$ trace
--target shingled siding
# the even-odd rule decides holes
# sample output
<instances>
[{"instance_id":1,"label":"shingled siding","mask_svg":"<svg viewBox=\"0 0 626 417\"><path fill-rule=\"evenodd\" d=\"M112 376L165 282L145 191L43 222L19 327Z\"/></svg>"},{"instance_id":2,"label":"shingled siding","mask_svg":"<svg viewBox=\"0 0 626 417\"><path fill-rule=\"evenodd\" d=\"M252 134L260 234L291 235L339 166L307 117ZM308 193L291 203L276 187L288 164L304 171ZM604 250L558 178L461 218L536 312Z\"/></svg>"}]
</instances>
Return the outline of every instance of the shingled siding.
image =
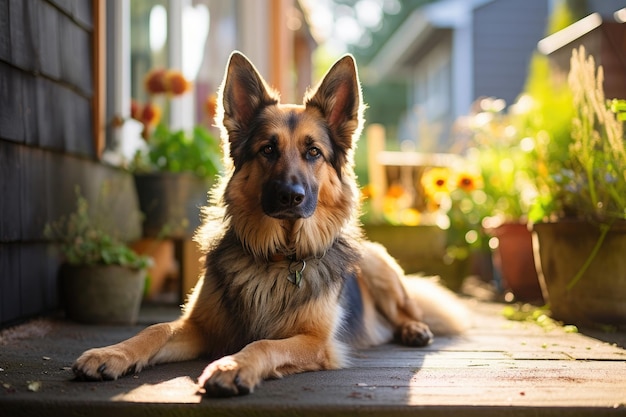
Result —
<instances>
[{"instance_id":1,"label":"shingled siding","mask_svg":"<svg viewBox=\"0 0 626 417\"><path fill-rule=\"evenodd\" d=\"M113 191L106 196L107 210L121 213L120 218L129 221L121 226L130 236L139 234L138 216L128 216L137 206L132 179L127 173L104 165L98 161L94 144L92 99L94 94L93 65L93 3L88 0L0 0L0 326L57 309L59 305L56 274L60 262L52 244L43 238L44 225L75 209L75 186L80 186L83 194L93 201L100 197L102 185L107 183Z\"/></svg>"}]
</instances>

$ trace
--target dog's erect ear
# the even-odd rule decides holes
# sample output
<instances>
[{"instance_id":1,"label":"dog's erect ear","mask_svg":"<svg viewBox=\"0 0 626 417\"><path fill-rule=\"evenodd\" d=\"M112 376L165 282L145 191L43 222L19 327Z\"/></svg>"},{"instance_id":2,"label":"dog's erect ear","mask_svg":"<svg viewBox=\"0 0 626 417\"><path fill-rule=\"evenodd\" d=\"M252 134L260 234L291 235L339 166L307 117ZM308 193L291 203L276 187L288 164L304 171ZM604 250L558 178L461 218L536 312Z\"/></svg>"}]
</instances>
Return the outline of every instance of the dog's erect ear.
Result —
<instances>
[{"instance_id":1,"label":"dog's erect ear","mask_svg":"<svg viewBox=\"0 0 626 417\"><path fill-rule=\"evenodd\" d=\"M360 132L362 121L362 97L354 57L346 55L335 63L324 77L315 91L305 99L305 106L310 107L316 107L321 111L329 126L335 142L344 152L353 147L353 141Z\"/></svg>"},{"instance_id":2,"label":"dog's erect ear","mask_svg":"<svg viewBox=\"0 0 626 417\"><path fill-rule=\"evenodd\" d=\"M223 117L223 123L228 132L231 143L238 139L240 135L248 133L249 123L261 108L278 102L278 95L268 88L264 80L250 61L242 54L238 52L233 52L230 57L221 91L222 95Z\"/></svg>"}]
</instances>

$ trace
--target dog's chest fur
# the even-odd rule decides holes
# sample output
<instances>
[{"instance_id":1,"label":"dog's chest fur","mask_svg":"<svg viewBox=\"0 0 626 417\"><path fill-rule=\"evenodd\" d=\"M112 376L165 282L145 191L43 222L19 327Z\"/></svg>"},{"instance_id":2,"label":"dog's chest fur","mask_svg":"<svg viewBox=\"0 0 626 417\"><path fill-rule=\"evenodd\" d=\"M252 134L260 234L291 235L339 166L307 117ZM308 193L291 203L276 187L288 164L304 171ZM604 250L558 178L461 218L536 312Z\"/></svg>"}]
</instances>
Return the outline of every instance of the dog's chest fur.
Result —
<instances>
[{"instance_id":1,"label":"dog's chest fur","mask_svg":"<svg viewBox=\"0 0 626 417\"><path fill-rule=\"evenodd\" d=\"M299 287L293 281L293 272L300 269L302 260L282 259L278 261L269 261L259 260L245 252L237 239L227 233L216 248L207 255L207 279L212 280L215 289L219 296L220 306L236 326L239 334L248 341L266 338L282 338L290 336L300 327L307 326L312 317L307 317L308 311L319 311L319 303L323 304L323 310L328 313L328 320L337 320L337 326L343 317L342 306L337 302L347 279L354 275L354 266L359 258L352 245L343 239L337 239L331 248L324 254L304 260L305 264Z\"/></svg>"}]
</instances>

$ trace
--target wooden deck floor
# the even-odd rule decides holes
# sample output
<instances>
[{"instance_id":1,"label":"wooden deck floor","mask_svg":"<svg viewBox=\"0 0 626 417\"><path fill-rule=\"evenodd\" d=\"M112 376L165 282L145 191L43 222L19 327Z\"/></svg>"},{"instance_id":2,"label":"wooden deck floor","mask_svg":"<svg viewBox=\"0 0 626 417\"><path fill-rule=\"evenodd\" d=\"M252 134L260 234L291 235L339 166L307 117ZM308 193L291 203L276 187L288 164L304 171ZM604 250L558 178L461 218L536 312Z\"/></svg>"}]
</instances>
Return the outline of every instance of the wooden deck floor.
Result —
<instances>
[{"instance_id":1,"label":"wooden deck floor","mask_svg":"<svg viewBox=\"0 0 626 417\"><path fill-rule=\"evenodd\" d=\"M250 415L329 416L350 414L367 415L432 415L487 416L626 415L626 350L622 349L625 333L605 335L618 341L616 345L582 334L566 333L560 328L547 332L535 324L506 321L501 315L502 305L468 301L475 314L475 326L466 336L451 338L440 337L428 348L416 349L390 345L355 352L352 368L334 371L307 373L265 382L250 396L228 399L204 399L198 394L194 380L206 364L202 360L158 366L113 382L95 383L73 382L69 368L74 358L86 348L114 343L133 334L142 326L122 327L84 326L62 321L40 320L0 334L0 416L41 415L214 415L229 416ZM144 309L143 325L176 317L174 308Z\"/></svg>"}]
</instances>

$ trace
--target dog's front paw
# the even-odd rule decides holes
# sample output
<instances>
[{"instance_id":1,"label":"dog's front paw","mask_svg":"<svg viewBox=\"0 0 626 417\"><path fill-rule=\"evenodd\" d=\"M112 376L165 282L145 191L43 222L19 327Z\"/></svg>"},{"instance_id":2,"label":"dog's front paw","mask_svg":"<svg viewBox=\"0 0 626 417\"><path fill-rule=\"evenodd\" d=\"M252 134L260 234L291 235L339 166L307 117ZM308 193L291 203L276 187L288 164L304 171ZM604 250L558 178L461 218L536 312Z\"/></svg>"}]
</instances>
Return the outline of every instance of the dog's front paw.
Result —
<instances>
[{"instance_id":1,"label":"dog's front paw","mask_svg":"<svg viewBox=\"0 0 626 417\"><path fill-rule=\"evenodd\" d=\"M253 391L254 387L260 382L261 378L248 366L246 366L233 355L224 357L213 362L207 366L198 380L199 385L205 388L205 395L213 397L228 397L247 394Z\"/></svg>"},{"instance_id":2,"label":"dog's front paw","mask_svg":"<svg viewBox=\"0 0 626 417\"><path fill-rule=\"evenodd\" d=\"M72 367L73 372L78 380L94 381L103 380L114 380L121 376L133 371L136 368L130 358L120 349L112 347L99 348L91 349L83 353L75 362Z\"/></svg>"},{"instance_id":3,"label":"dog's front paw","mask_svg":"<svg viewBox=\"0 0 626 417\"><path fill-rule=\"evenodd\" d=\"M403 324L400 329L400 339L403 344L408 346L419 347L426 346L431 343L433 339L433 335L428 326L424 323L416 321L410 321Z\"/></svg>"}]
</instances>

